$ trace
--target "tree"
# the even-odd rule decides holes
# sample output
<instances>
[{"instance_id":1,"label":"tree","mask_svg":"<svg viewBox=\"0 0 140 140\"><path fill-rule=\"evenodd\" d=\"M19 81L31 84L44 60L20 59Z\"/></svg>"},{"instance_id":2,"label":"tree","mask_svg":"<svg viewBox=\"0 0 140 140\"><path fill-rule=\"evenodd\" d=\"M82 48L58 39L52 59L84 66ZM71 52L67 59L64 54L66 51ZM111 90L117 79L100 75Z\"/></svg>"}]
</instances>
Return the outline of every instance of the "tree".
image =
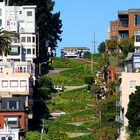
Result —
<instances>
[{"instance_id":1,"label":"tree","mask_svg":"<svg viewBox=\"0 0 140 140\"><path fill-rule=\"evenodd\" d=\"M117 46L117 40L113 39L110 39L106 41L108 51L112 53L113 52L118 49Z\"/></svg>"},{"instance_id":2,"label":"tree","mask_svg":"<svg viewBox=\"0 0 140 140\"><path fill-rule=\"evenodd\" d=\"M128 128L130 132L135 133L139 128L140 130L140 86L136 86L136 91L129 96L129 100L128 107L126 115L127 118L129 123Z\"/></svg>"},{"instance_id":3,"label":"tree","mask_svg":"<svg viewBox=\"0 0 140 140\"><path fill-rule=\"evenodd\" d=\"M108 92L111 96L112 95L114 94L116 90L117 82L115 81L109 81L107 84Z\"/></svg>"},{"instance_id":4,"label":"tree","mask_svg":"<svg viewBox=\"0 0 140 140\"><path fill-rule=\"evenodd\" d=\"M1 29L0 30L0 53L4 55L2 56L7 56L7 55L10 51L11 45L11 41L9 36L8 35L8 34L5 30Z\"/></svg>"},{"instance_id":5,"label":"tree","mask_svg":"<svg viewBox=\"0 0 140 140\"><path fill-rule=\"evenodd\" d=\"M40 139L40 133L36 131L32 132L27 132L25 136L25 140L35 140Z\"/></svg>"},{"instance_id":6,"label":"tree","mask_svg":"<svg viewBox=\"0 0 140 140\"><path fill-rule=\"evenodd\" d=\"M85 84L89 85L88 86L88 90L90 90L90 86L95 82L94 79L94 77L92 76L86 76L84 79Z\"/></svg>"},{"instance_id":7,"label":"tree","mask_svg":"<svg viewBox=\"0 0 140 140\"><path fill-rule=\"evenodd\" d=\"M39 139L44 140L45 140L49 139L47 135L48 134L42 133L40 133L36 131L29 131L31 132L27 132L25 135L25 136L24 140L41 140Z\"/></svg>"},{"instance_id":8,"label":"tree","mask_svg":"<svg viewBox=\"0 0 140 140\"><path fill-rule=\"evenodd\" d=\"M111 127L107 126L107 127L100 128L97 133L97 139L100 140L116 140L115 133L115 129Z\"/></svg>"},{"instance_id":9,"label":"tree","mask_svg":"<svg viewBox=\"0 0 140 140\"><path fill-rule=\"evenodd\" d=\"M120 47L125 57L126 57L129 52L133 52L134 50L134 46L133 48L134 44L134 39L133 38L125 37L127 38L122 38L119 43L119 47Z\"/></svg>"},{"instance_id":10,"label":"tree","mask_svg":"<svg viewBox=\"0 0 140 140\"><path fill-rule=\"evenodd\" d=\"M106 47L105 42L101 42L98 47L99 53L104 53L106 51Z\"/></svg>"}]
</instances>

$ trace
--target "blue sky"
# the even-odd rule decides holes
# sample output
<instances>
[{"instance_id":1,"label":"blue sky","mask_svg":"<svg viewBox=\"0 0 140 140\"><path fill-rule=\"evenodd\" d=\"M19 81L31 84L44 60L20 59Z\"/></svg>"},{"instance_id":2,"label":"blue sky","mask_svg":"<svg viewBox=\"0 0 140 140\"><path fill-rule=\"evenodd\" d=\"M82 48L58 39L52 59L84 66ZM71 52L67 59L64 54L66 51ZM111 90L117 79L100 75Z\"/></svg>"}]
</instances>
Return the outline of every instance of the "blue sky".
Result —
<instances>
[{"instance_id":1,"label":"blue sky","mask_svg":"<svg viewBox=\"0 0 140 140\"><path fill-rule=\"evenodd\" d=\"M110 21L113 20L117 19L117 14L118 10L139 9L140 9L140 1L138 0L54 0L55 2L54 12L56 12L60 11L61 15L60 19L61 19L63 24L62 31L63 29L62 37L62 41L58 43L58 47L56 50L57 56L60 56L60 50L64 47L72 47L85 46L89 48L93 53L93 43L92 43L94 36L94 31L95 33L95 37L96 43L95 48L96 46L96 53L99 44L107 39L107 32L109 25Z\"/></svg>"}]
</instances>

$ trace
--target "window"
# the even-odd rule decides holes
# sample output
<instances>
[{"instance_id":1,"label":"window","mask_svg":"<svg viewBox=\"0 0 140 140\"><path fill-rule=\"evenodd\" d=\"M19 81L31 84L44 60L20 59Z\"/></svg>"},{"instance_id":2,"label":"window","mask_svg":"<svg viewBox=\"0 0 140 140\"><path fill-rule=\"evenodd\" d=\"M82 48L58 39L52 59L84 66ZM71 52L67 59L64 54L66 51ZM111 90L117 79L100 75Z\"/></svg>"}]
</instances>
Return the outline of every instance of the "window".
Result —
<instances>
[{"instance_id":1,"label":"window","mask_svg":"<svg viewBox=\"0 0 140 140\"><path fill-rule=\"evenodd\" d=\"M32 16L32 11L27 11L27 16Z\"/></svg>"},{"instance_id":2,"label":"window","mask_svg":"<svg viewBox=\"0 0 140 140\"><path fill-rule=\"evenodd\" d=\"M16 116L15 117L13 116L7 116L9 117L5 117L5 121L8 125L8 126L12 128L16 128L20 126L20 118Z\"/></svg>"},{"instance_id":3,"label":"window","mask_svg":"<svg viewBox=\"0 0 140 140\"><path fill-rule=\"evenodd\" d=\"M16 80L11 80L10 82L10 86L13 87L18 87L18 81Z\"/></svg>"},{"instance_id":4,"label":"window","mask_svg":"<svg viewBox=\"0 0 140 140\"><path fill-rule=\"evenodd\" d=\"M136 36L136 42L140 42L140 36Z\"/></svg>"},{"instance_id":5,"label":"window","mask_svg":"<svg viewBox=\"0 0 140 140\"><path fill-rule=\"evenodd\" d=\"M35 55L35 49L33 49L33 55Z\"/></svg>"},{"instance_id":6,"label":"window","mask_svg":"<svg viewBox=\"0 0 140 140\"><path fill-rule=\"evenodd\" d=\"M27 42L31 42L31 37L27 37Z\"/></svg>"},{"instance_id":7,"label":"window","mask_svg":"<svg viewBox=\"0 0 140 140\"><path fill-rule=\"evenodd\" d=\"M21 80L20 83L21 88L22 87L26 87L26 80Z\"/></svg>"},{"instance_id":8,"label":"window","mask_svg":"<svg viewBox=\"0 0 140 140\"><path fill-rule=\"evenodd\" d=\"M6 137L1 137L1 140L6 140Z\"/></svg>"},{"instance_id":9,"label":"window","mask_svg":"<svg viewBox=\"0 0 140 140\"><path fill-rule=\"evenodd\" d=\"M7 102L7 109L19 109L19 101L11 100Z\"/></svg>"},{"instance_id":10,"label":"window","mask_svg":"<svg viewBox=\"0 0 140 140\"><path fill-rule=\"evenodd\" d=\"M3 71L3 67L0 67L0 73L4 72Z\"/></svg>"},{"instance_id":11,"label":"window","mask_svg":"<svg viewBox=\"0 0 140 140\"><path fill-rule=\"evenodd\" d=\"M136 81L132 80L133 81L129 81L129 88L135 88L136 84Z\"/></svg>"},{"instance_id":12,"label":"window","mask_svg":"<svg viewBox=\"0 0 140 140\"><path fill-rule=\"evenodd\" d=\"M9 135L8 140L12 140L12 137L10 136Z\"/></svg>"},{"instance_id":13,"label":"window","mask_svg":"<svg viewBox=\"0 0 140 140\"><path fill-rule=\"evenodd\" d=\"M140 26L140 15L134 15L134 26Z\"/></svg>"},{"instance_id":14,"label":"window","mask_svg":"<svg viewBox=\"0 0 140 140\"><path fill-rule=\"evenodd\" d=\"M124 38L128 36L128 33L124 32L123 32L119 34L120 36L120 38Z\"/></svg>"},{"instance_id":15,"label":"window","mask_svg":"<svg viewBox=\"0 0 140 140\"><path fill-rule=\"evenodd\" d=\"M23 67L24 74L26 71L26 67Z\"/></svg>"},{"instance_id":16,"label":"window","mask_svg":"<svg viewBox=\"0 0 140 140\"><path fill-rule=\"evenodd\" d=\"M116 27L113 23L112 27L112 31L115 31L116 29Z\"/></svg>"},{"instance_id":17,"label":"window","mask_svg":"<svg viewBox=\"0 0 140 140\"><path fill-rule=\"evenodd\" d=\"M32 42L35 42L35 37L32 37Z\"/></svg>"},{"instance_id":18,"label":"window","mask_svg":"<svg viewBox=\"0 0 140 140\"><path fill-rule=\"evenodd\" d=\"M12 46L10 51L10 55L19 55L20 53L20 47L18 46Z\"/></svg>"},{"instance_id":19,"label":"window","mask_svg":"<svg viewBox=\"0 0 140 140\"><path fill-rule=\"evenodd\" d=\"M19 67L19 70L22 74L22 67Z\"/></svg>"},{"instance_id":20,"label":"window","mask_svg":"<svg viewBox=\"0 0 140 140\"><path fill-rule=\"evenodd\" d=\"M2 87L8 87L8 81L6 80L2 80Z\"/></svg>"},{"instance_id":21,"label":"window","mask_svg":"<svg viewBox=\"0 0 140 140\"><path fill-rule=\"evenodd\" d=\"M112 39L117 39L117 36L112 36Z\"/></svg>"},{"instance_id":22,"label":"window","mask_svg":"<svg viewBox=\"0 0 140 140\"><path fill-rule=\"evenodd\" d=\"M22 37L22 42L26 42L26 41L25 37Z\"/></svg>"},{"instance_id":23,"label":"window","mask_svg":"<svg viewBox=\"0 0 140 140\"><path fill-rule=\"evenodd\" d=\"M8 19L7 21L7 26L11 25L10 24L10 21Z\"/></svg>"},{"instance_id":24,"label":"window","mask_svg":"<svg viewBox=\"0 0 140 140\"><path fill-rule=\"evenodd\" d=\"M120 20L120 24L119 22L120 26L127 27L128 27L128 18L119 18Z\"/></svg>"},{"instance_id":25,"label":"window","mask_svg":"<svg viewBox=\"0 0 140 140\"><path fill-rule=\"evenodd\" d=\"M27 49L27 54L31 54L31 49Z\"/></svg>"},{"instance_id":26,"label":"window","mask_svg":"<svg viewBox=\"0 0 140 140\"><path fill-rule=\"evenodd\" d=\"M0 19L0 26L2 26L2 19Z\"/></svg>"},{"instance_id":27,"label":"window","mask_svg":"<svg viewBox=\"0 0 140 140\"><path fill-rule=\"evenodd\" d=\"M19 14L22 14L22 11L19 11Z\"/></svg>"}]
</instances>

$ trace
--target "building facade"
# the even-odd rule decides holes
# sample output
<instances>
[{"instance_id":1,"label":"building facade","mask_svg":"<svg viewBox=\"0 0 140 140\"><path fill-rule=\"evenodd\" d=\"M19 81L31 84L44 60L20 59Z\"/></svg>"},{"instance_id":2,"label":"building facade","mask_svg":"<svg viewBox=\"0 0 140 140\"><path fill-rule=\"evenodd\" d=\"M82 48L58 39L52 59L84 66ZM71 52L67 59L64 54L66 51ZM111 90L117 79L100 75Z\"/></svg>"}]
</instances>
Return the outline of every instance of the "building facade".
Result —
<instances>
[{"instance_id":1,"label":"building facade","mask_svg":"<svg viewBox=\"0 0 140 140\"><path fill-rule=\"evenodd\" d=\"M33 100L33 87L35 84L35 64L33 63L36 56L36 51L37 41L35 15L36 9L36 5L20 6L9 6L7 0L3 1L5 2L0 2L0 28L7 32L11 40L11 49L7 56L0 54L0 140L21 140L25 133L28 129L28 121L33 118L32 112Z\"/></svg>"},{"instance_id":2,"label":"building facade","mask_svg":"<svg viewBox=\"0 0 140 140\"><path fill-rule=\"evenodd\" d=\"M61 57L68 58L82 58L85 52L89 52L90 49L86 47L63 47L65 48L61 49Z\"/></svg>"},{"instance_id":3,"label":"building facade","mask_svg":"<svg viewBox=\"0 0 140 140\"><path fill-rule=\"evenodd\" d=\"M14 33L19 36L17 37L19 38L12 36L12 45L10 54L7 56L7 60L8 59L16 61L24 61L33 62L33 58L34 60L36 57L36 32L35 27L36 29L35 22L35 12L36 6L10 6L4 2L0 2L0 28L2 28L7 31ZM0 60L3 60L3 56L0 56Z\"/></svg>"},{"instance_id":4,"label":"building facade","mask_svg":"<svg viewBox=\"0 0 140 140\"><path fill-rule=\"evenodd\" d=\"M130 94L135 92L136 89L135 88L136 86L140 86L140 73L127 72L123 72L121 75L121 83L120 87L121 91L120 102L121 107L120 112L120 121L122 125L120 132L119 140L127 140L128 136L126 128L128 125L128 120L125 116L125 115L127 111L129 100L129 96Z\"/></svg>"},{"instance_id":5,"label":"building facade","mask_svg":"<svg viewBox=\"0 0 140 140\"><path fill-rule=\"evenodd\" d=\"M6 133L9 133L9 131L4 131L7 130L7 129L11 131L10 136L14 140L19 140L19 138L17 139L17 136L20 137L23 136L28 129L28 120L33 118L33 114L32 116L33 96L33 86L34 80L32 76L31 70L31 66L28 63L30 62L0 62L0 129L3 131L0 131L0 137L6 138ZM15 133L17 132L18 134Z\"/></svg>"},{"instance_id":6,"label":"building facade","mask_svg":"<svg viewBox=\"0 0 140 140\"><path fill-rule=\"evenodd\" d=\"M109 35L109 39L116 39L118 40L122 38L129 37L133 37L135 31L136 31L140 30L140 9L129 9L126 11L118 11L118 19L114 20L115 21L110 21L110 26L109 33L110 31Z\"/></svg>"}]
</instances>

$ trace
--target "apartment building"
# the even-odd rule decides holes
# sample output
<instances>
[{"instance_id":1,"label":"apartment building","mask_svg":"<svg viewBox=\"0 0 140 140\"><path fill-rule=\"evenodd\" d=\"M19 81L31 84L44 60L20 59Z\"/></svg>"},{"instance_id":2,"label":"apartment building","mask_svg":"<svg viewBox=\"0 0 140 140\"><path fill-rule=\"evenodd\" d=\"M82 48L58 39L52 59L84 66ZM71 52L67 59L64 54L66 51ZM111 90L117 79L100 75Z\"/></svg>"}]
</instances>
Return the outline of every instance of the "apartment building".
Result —
<instances>
[{"instance_id":1,"label":"apartment building","mask_svg":"<svg viewBox=\"0 0 140 140\"><path fill-rule=\"evenodd\" d=\"M61 49L61 57L68 58L79 58L83 57L83 56L85 52L89 52L90 49L86 47L63 47L65 48Z\"/></svg>"},{"instance_id":2,"label":"apartment building","mask_svg":"<svg viewBox=\"0 0 140 140\"><path fill-rule=\"evenodd\" d=\"M134 52L132 52L128 53L128 55L125 60L125 62L124 60L125 71L129 72L136 71L134 72L139 72L140 70L140 30L136 31L134 33Z\"/></svg>"},{"instance_id":3,"label":"apartment building","mask_svg":"<svg viewBox=\"0 0 140 140\"><path fill-rule=\"evenodd\" d=\"M118 19L111 21L110 22L109 37L109 39L116 39L118 40L122 38L129 37L133 37L135 31L136 31L140 30L140 9L129 9L126 11L118 11Z\"/></svg>"},{"instance_id":4,"label":"apartment building","mask_svg":"<svg viewBox=\"0 0 140 140\"><path fill-rule=\"evenodd\" d=\"M6 0L4 2L0 2L0 27L8 33L11 39L11 48L10 53L6 56L0 55L0 140L21 140L23 136L28 129L28 120L33 118L32 111L33 101L32 97L33 93L33 85L35 85L35 66L33 62L36 57L36 44L37 37L36 39L35 13L36 7L35 5L25 6L9 6Z\"/></svg>"},{"instance_id":5,"label":"apartment building","mask_svg":"<svg viewBox=\"0 0 140 140\"><path fill-rule=\"evenodd\" d=\"M120 135L118 139L119 140L127 140L128 136L126 128L128 125L128 120L125 116L125 115L127 111L129 100L129 95L132 93L134 93L135 89L136 86L140 86L140 73L127 72L123 72L121 75L121 83L120 87L121 91L120 102L121 107L120 112L120 121L122 124L121 130L120 131Z\"/></svg>"},{"instance_id":6,"label":"apartment building","mask_svg":"<svg viewBox=\"0 0 140 140\"><path fill-rule=\"evenodd\" d=\"M11 136L12 140L19 140L19 137L23 136L24 134L28 129L28 120L33 118L32 111L33 101L32 97L33 93L33 81L34 81L30 73L31 69L27 69L23 68L16 62L14 62L18 64L12 64L12 62L6 62L8 63L3 62L3 66L0 72L0 138L3 139L5 138L6 139L7 134L11 133L10 134L10 138Z\"/></svg>"},{"instance_id":7,"label":"apartment building","mask_svg":"<svg viewBox=\"0 0 140 140\"><path fill-rule=\"evenodd\" d=\"M16 36L15 38L12 34L12 45L10 54L7 57L7 59L17 61L24 61L33 62L33 61L36 57L36 32L35 27L36 29L35 22L35 12L36 6L32 5L28 6L10 6L8 5L4 2L0 2L0 28L1 28L14 34L15 32ZM0 56L0 60L3 60L3 56Z\"/></svg>"}]
</instances>

